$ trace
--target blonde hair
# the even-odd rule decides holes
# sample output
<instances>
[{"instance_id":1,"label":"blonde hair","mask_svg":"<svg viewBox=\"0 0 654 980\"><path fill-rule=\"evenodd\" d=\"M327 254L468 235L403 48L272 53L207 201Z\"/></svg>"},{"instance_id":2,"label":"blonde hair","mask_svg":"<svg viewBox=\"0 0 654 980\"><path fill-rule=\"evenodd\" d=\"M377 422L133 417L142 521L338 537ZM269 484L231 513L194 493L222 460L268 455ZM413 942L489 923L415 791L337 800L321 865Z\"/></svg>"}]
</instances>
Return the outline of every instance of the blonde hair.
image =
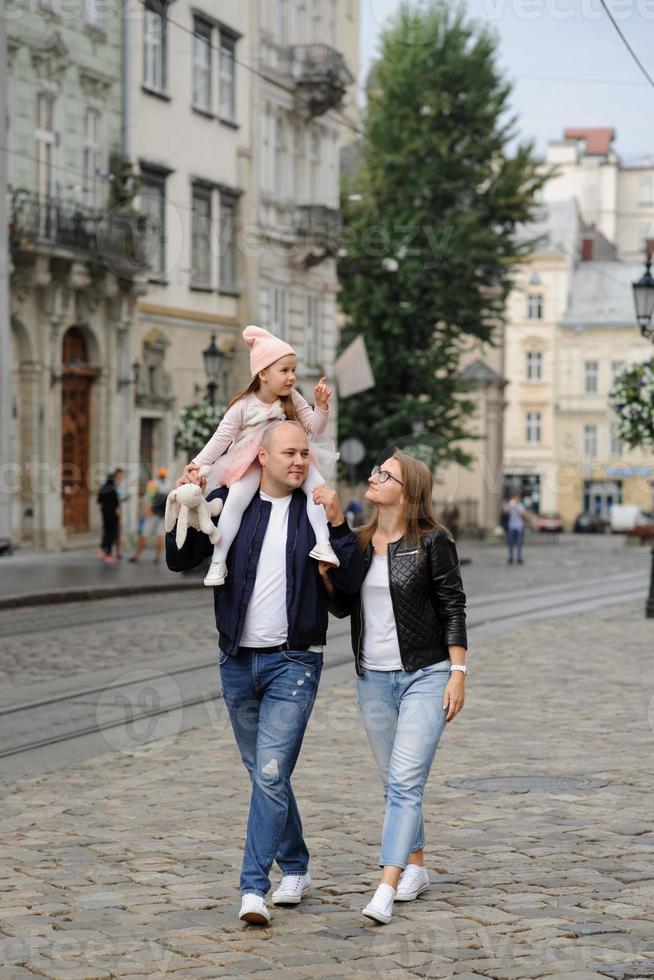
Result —
<instances>
[{"instance_id":1,"label":"blonde hair","mask_svg":"<svg viewBox=\"0 0 654 980\"><path fill-rule=\"evenodd\" d=\"M422 537L434 530L443 526L434 515L432 508L432 474L426 464L396 448L391 458L397 461L400 467L402 477L404 505L403 521L404 525L403 536L407 541L419 544ZM379 509L375 507L372 518L368 523L357 530L359 548L365 550L371 541L378 527Z\"/></svg>"}]
</instances>

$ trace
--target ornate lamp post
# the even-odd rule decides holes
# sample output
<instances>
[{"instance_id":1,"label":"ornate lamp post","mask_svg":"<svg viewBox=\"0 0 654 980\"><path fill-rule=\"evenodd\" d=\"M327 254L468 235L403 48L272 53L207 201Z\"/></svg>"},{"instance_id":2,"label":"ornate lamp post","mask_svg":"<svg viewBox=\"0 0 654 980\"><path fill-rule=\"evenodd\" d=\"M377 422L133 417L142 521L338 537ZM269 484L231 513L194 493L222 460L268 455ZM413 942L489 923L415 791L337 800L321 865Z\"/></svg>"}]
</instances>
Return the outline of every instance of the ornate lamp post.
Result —
<instances>
[{"instance_id":1,"label":"ornate lamp post","mask_svg":"<svg viewBox=\"0 0 654 980\"><path fill-rule=\"evenodd\" d=\"M643 337L654 343L654 325L651 320L654 313L654 279L651 274L651 257L648 251L645 266L645 272L640 280L632 284L637 320ZM649 596L646 603L646 618L654 618L654 547L653 545Z\"/></svg>"},{"instance_id":2,"label":"ornate lamp post","mask_svg":"<svg viewBox=\"0 0 654 980\"><path fill-rule=\"evenodd\" d=\"M654 342L654 325L651 320L654 312L654 279L651 274L651 257L648 253L645 268L645 272L640 280L632 284L637 320L643 337Z\"/></svg>"},{"instance_id":3,"label":"ornate lamp post","mask_svg":"<svg viewBox=\"0 0 654 980\"><path fill-rule=\"evenodd\" d=\"M207 390L209 403L212 408L215 407L215 397L218 386L218 380L220 372L220 366L223 354L217 347L215 341L215 334L212 334L210 344L202 353L207 381Z\"/></svg>"}]
</instances>

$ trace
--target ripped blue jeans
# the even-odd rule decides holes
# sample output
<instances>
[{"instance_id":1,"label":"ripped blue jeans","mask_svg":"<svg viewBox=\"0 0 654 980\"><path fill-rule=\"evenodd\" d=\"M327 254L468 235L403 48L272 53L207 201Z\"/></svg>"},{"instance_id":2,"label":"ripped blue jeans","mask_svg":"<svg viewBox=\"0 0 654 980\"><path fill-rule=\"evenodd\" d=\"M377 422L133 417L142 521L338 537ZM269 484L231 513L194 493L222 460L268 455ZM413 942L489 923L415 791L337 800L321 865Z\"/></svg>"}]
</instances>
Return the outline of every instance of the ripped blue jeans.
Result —
<instances>
[{"instance_id":1,"label":"ripped blue jeans","mask_svg":"<svg viewBox=\"0 0 654 980\"><path fill-rule=\"evenodd\" d=\"M305 731L316 698L323 662L323 654L309 651L260 652L255 650L228 656L221 651L219 657L222 692L241 757L250 777L252 788L240 884L241 894L254 893L264 897L270 888L269 872L275 859L284 874L304 874L308 869L309 853L303 838L301 819L290 781L301 747Z\"/></svg>"}]
</instances>

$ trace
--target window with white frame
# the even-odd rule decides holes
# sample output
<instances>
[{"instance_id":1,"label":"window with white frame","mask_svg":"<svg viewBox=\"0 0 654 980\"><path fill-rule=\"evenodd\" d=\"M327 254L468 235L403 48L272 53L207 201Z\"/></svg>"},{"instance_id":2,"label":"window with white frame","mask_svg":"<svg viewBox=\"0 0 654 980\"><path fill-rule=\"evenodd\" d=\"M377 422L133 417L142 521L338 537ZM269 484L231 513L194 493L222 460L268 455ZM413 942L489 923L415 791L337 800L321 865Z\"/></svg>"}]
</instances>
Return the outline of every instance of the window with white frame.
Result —
<instances>
[{"instance_id":1,"label":"window with white frame","mask_svg":"<svg viewBox=\"0 0 654 980\"><path fill-rule=\"evenodd\" d=\"M225 191L221 191L220 196L220 262L219 277L221 290L232 292L236 291L238 287L237 252L237 210L238 202L236 196Z\"/></svg>"},{"instance_id":2,"label":"window with white frame","mask_svg":"<svg viewBox=\"0 0 654 980\"><path fill-rule=\"evenodd\" d=\"M648 173L641 173L639 179L639 205L650 206L654 203L654 179L652 175Z\"/></svg>"},{"instance_id":3,"label":"window with white frame","mask_svg":"<svg viewBox=\"0 0 654 980\"><path fill-rule=\"evenodd\" d=\"M531 320L539 320L543 319L543 298L541 293L529 293L527 299L527 318Z\"/></svg>"},{"instance_id":4,"label":"window with white frame","mask_svg":"<svg viewBox=\"0 0 654 980\"><path fill-rule=\"evenodd\" d=\"M211 111L212 74L211 57L211 48L212 28L209 23L196 16L194 20L193 51L193 106L207 112Z\"/></svg>"},{"instance_id":5,"label":"window with white frame","mask_svg":"<svg viewBox=\"0 0 654 980\"><path fill-rule=\"evenodd\" d=\"M326 16L327 20L326 29L326 42L333 47L336 47L336 28L337 0L326 0L327 7Z\"/></svg>"},{"instance_id":6,"label":"window with white frame","mask_svg":"<svg viewBox=\"0 0 654 980\"><path fill-rule=\"evenodd\" d=\"M310 129L309 138L309 203L317 203L320 201L321 189L321 135L319 129L315 128Z\"/></svg>"},{"instance_id":7,"label":"window with white frame","mask_svg":"<svg viewBox=\"0 0 654 980\"><path fill-rule=\"evenodd\" d=\"M229 122L236 122L236 65L235 56L236 40L235 36L224 30L220 30L219 72L219 113L221 118Z\"/></svg>"},{"instance_id":8,"label":"window with white frame","mask_svg":"<svg viewBox=\"0 0 654 980\"><path fill-rule=\"evenodd\" d=\"M165 175L157 171L148 169L142 166L141 170L140 211L146 215L146 239L147 257L150 268L149 274L151 278L160 279L165 275L166 262L165 179Z\"/></svg>"},{"instance_id":9,"label":"window with white frame","mask_svg":"<svg viewBox=\"0 0 654 980\"><path fill-rule=\"evenodd\" d=\"M280 339L287 340L288 334L288 287L282 285L276 284L271 287L270 311L271 323L271 332Z\"/></svg>"},{"instance_id":10,"label":"window with white frame","mask_svg":"<svg viewBox=\"0 0 654 980\"><path fill-rule=\"evenodd\" d=\"M582 451L584 458L595 458L597 454L598 433L596 424L584 424L583 428L582 447Z\"/></svg>"},{"instance_id":11,"label":"window with white frame","mask_svg":"<svg viewBox=\"0 0 654 980\"><path fill-rule=\"evenodd\" d=\"M292 44L302 44L304 39L305 0L290 0L291 4L291 22L290 39Z\"/></svg>"},{"instance_id":12,"label":"window with white frame","mask_svg":"<svg viewBox=\"0 0 654 980\"><path fill-rule=\"evenodd\" d=\"M321 331L321 319L322 309L321 298L319 294L307 293L305 360L307 367L318 367L321 361L321 347L320 343Z\"/></svg>"},{"instance_id":13,"label":"window with white frame","mask_svg":"<svg viewBox=\"0 0 654 980\"><path fill-rule=\"evenodd\" d=\"M542 436L542 413L539 411L528 411L526 414L526 442L530 444L540 444Z\"/></svg>"},{"instance_id":14,"label":"window with white frame","mask_svg":"<svg viewBox=\"0 0 654 980\"><path fill-rule=\"evenodd\" d=\"M164 6L156 0L145 0L144 23L143 81L145 86L159 92L164 91L166 84L167 19Z\"/></svg>"},{"instance_id":15,"label":"window with white frame","mask_svg":"<svg viewBox=\"0 0 654 980\"><path fill-rule=\"evenodd\" d=\"M192 197L192 213L191 232L192 236L191 249L191 285L198 287L211 288L211 282L212 210L211 205L211 188L205 185L198 184L193 186Z\"/></svg>"},{"instance_id":16,"label":"window with white frame","mask_svg":"<svg viewBox=\"0 0 654 980\"><path fill-rule=\"evenodd\" d=\"M598 385L599 365L597 360L587 360L584 365L584 389L586 394L596 394L598 391Z\"/></svg>"},{"instance_id":17,"label":"window with white frame","mask_svg":"<svg viewBox=\"0 0 654 980\"><path fill-rule=\"evenodd\" d=\"M280 198L284 196L285 192L285 179L286 175L285 166L286 148L284 126L284 121L281 114L276 114L274 124L274 168L273 172L274 190L276 197Z\"/></svg>"},{"instance_id":18,"label":"window with white frame","mask_svg":"<svg viewBox=\"0 0 654 980\"><path fill-rule=\"evenodd\" d=\"M101 4L101 0L84 0L84 12L85 22L87 25L96 27L100 25L102 19Z\"/></svg>"},{"instance_id":19,"label":"window with white frame","mask_svg":"<svg viewBox=\"0 0 654 980\"><path fill-rule=\"evenodd\" d=\"M48 92L39 92L36 99L35 140L36 186L38 195L42 198L51 198L53 191L53 161L56 138L54 127L54 119L55 103L54 96Z\"/></svg>"},{"instance_id":20,"label":"window with white frame","mask_svg":"<svg viewBox=\"0 0 654 980\"><path fill-rule=\"evenodd\" d=\"M322 6L323 0L309 0L310 8L310 41L313 43L320 43L324 40L322 34Z\"/></svg>"},{"instance_id":21,"label":"window with white frame","mask_svg":"<svg viewBox=\"0 0 654 980\"><path fill-rule=\"evenodd\" d=\"M618 433L618 428L616 423L612 423L610 429L610 452L611 456L618 457L622 455L623 451L623 444Z\"/></svg>"},{"instance_id":22,"label":"window with white frame","mask_svg":"<svg viewBox=\"0 0 654 980\"><path fill-rule=\"evenodd\" d=\"M542 380L542 352L530 350L526 352L526 370L527 380L532 381L538 381Z\"/></svg>"},{"instance_id":23,"label":"window with white frame","mask_svg":"<svg viewBox=\"0 0 654 980\"><path fill-rule=\"evenodd\" d=\"M614 383L620 375L624 370L625 366L625 362L622 360L613 360L611 363L611 368L612 382Z\"/></svg>"},{"instance_id":24,"label":"window with white frame","mask_svg":"<svg viewBox=\"0 0 654 980\"><path fill-rule=\"evenodd\" d=\"M277 45L284 47L287 43L287 0L276 0L276 35Z\"/></svg>"},{"instance_id":25,"label":"window with white frame","mask_svg":"<svg viewBox=\"0 0 654 980\"><path fill-rule=\"evenodd\" d=\"M94 209L98 207L100 203L98 199L98 183L97 176L100 165L100 143L99 134L100 116L98 111L94 109L88 109L85 114L84 129L83 164L84 190L84 198L87 206Z\"/></svg>"}]
</instances>

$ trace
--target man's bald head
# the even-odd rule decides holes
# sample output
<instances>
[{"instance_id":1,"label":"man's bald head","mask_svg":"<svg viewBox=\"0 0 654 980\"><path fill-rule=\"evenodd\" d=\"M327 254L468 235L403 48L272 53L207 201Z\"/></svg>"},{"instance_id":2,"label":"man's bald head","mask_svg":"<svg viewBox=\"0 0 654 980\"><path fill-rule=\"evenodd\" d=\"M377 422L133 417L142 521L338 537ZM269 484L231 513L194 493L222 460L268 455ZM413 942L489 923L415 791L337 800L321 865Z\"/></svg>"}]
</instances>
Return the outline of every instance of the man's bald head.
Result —
<instances>
[{"instance_id":1,"label":"man's bald head","mask_svg":"<svg viewBox=\"0 0 654 980\"><path fill-rule=\"evenodd\" d=\"M300 438L300 434L306 439L308 445L308 438L305 430L298 421L285 421L276 425L272 425L265 430L262 439L261 445L265 450L270 451L278 435L282 438L285 433L288 438L288 436ZM284 432L290 427L292 432Z\"/></svg>"},{"instance_id":2,"label":"man's bald head","mask_svg":"<svg viewBox=\"0 0 654 980\"><path fill-rule=\"evenodd\" d=\"M258 459L262 469L261 491L275 497L285 496L302 485L307 476L309 463L309 440L303 427L297 422L286 421L270 427L264 433Z\"/></svg>"}]
</instances>

